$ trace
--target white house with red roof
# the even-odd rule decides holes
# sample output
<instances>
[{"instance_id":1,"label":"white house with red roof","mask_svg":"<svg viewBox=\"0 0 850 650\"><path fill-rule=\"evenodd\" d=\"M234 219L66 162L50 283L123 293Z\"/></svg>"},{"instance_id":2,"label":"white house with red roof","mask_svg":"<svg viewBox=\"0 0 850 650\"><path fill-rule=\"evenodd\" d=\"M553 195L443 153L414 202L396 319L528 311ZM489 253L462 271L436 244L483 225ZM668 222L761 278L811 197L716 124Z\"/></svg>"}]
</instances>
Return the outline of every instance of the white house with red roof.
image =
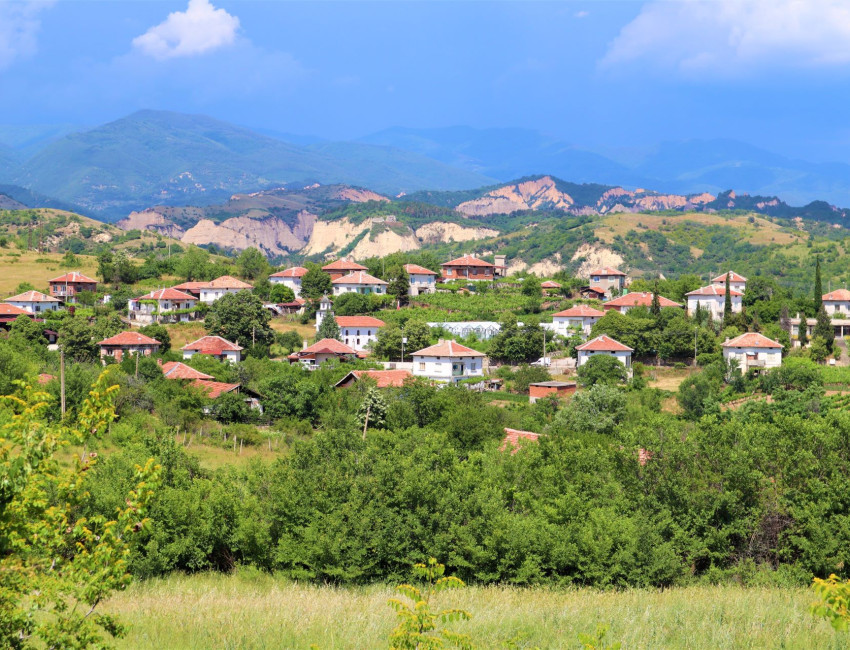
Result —
<instances>
[{"instance_id":1,"label":"white house with red roof","mask_svg":"<svg viewBox=\"0 0 850 650\"><path fill-rule=\"evenodd\" d=\"M598 320L604 316L604 312L593 308L584 304L578 304L570 308L553 314L554 333L567 337L577 330L584 336L588 336L592 328Z\"/></svg>"},{"instance_id":2,"label":"white house with red roof","mask_svg":"<svg viewBox=\"0 0 850 650\"><path fill-rule=\"evenodd\" d=\"M269 282L272 284L281 284L289 288L293 291L295 298L299 298L301 293L302 281L303 276L307 273L308 269L304 267L292 267L269 275Z\"/></svg>"},{"instance_id":3,"label":"white house with red roof","mask_svg":"<svg viewBox=\"0 0 850 650\"><path fill-rule=\"evenodd\" d=\"M601 335L583 344L576 347L577 353L577 367L583 366L591 357L599 355L612 356L622 363L627 369L631 370L631 358L633 349L606 335Z\"/></svg>"},{"instance_id":4,"label":"white house with red roof","mask_svg":"<svg viewBox=\"0 0 850 650\"><path fill-rule=\"evenodd\" d=\"M0 325L4 325L12 323L20 316L25 316L34 319L34 314L28 310L17 306L6 303L0 303Z\"/></svg>"},{"instance_id":5,"label":"white house with red roof","mask_svg":"<svg viewBox=\"0 0 850 650\"><path fill-rule=\"evenodd\" d=\"M333 291L333 295L337 296L346 293L375 294L381 295L386 294L388 283L363 271L357 271L350 274L332 280Z\"/></svg>"},{"instance_id":6,"label":"white house with red roof","mask_svg":"<svg viewBox=\"0 0 850 650\"><path fill-rule=\"evenodd\" d=\"M604 289L606 294L610 296L615 292L620 292L625 288L627 275L624 272L609 266L592 269L588 275L589 281L591 287Z\"/></svg>"},{"instance_id":7,"label":"white house with red roof","mask_svg":"<svg viewBox=\"0 0 850 650\"><path fill-rule=\"evenodd\" d=\"M143 296L128 300L128 315L131 322L143 324L155 322L187 322L193 320L196 315L195 311L198 300L195 296L173 288L167 288L153 291Z\"/></svg>"},{"instance_id":8,"label":"white house with red roof","mask_svg":"<svg viewBox=\"0 0 850 650\"><path fill-rule=\"evenodd\" d=\"M214 357L220 361L227 361L231 363L238 363L241 359L242 347L219 336L208 335L186 345L181 348L184 360L190 359L196 354L202 354Z\"/></svg>"},{"instance_id":9,"label":"white house with red roof","mask_svg":"<svg viewBox=\"0 0 850 650\"><path fill-rule=\"evenodd\" d=\"M708 312L713 320L722 320L725 308L725 285L721 286L712 284L687 293L687 313L692 316L698 309ZM730 287L730 298L732 313L738 313L742 312L742 293L734 289Z\"/></svg>"},{"instance_id":10,"label":"white house with red roof","mask_svg":"<svg viewBox=\"0 0 850 650\"><path fill-rule=\"evenodd\" d=\"M727 275L729 277L730 285L730 289L738 292L742 294L745 292L747 279L733 271L729 271L710 280L712 285L725 289Z\"/></svg>"},{"instance_id":11,"label":"white house with red roof","mask_svg":"<svg viewBox=\"0 0 850 650\"><path fill-rule=\"evenodd\" d=\"M335 339L327 338L319 341L299 351L293 353L288 356L289 364L300 363L305 366L308 370L313 370L317 368L323 363L332 360L346 361L361 356L351 347Z\"/></svg>"},{"instance_id":12,"label":"white house with red roof","mask_svg":"<svg viewBox=\"0 0 850 650\"><path fill-rule=\"evenodd\" d=\"M199 301L209 304L225 295L253 289L253 286L229 275L225 275L203 284L199 288Z\"/></svg>"},{"instance_id":13,"label":"white house with red roof","mask_svg":"<svg viewBox=\"0 0 850 650\"><path fill-rule=\"evenodd\" d=\"M740 370L745 373L751 370L767 370L780 367L782 358L782 344L759 333L749 332L727 341L722 344L723 356L726 361L734 360L738 361Z\"/></svg>"},{"instance_id":14,"label":"white house with red roof","mask_svg":"<svg viewBox=\"0 0 850 650\"><path fill-rule=\"evenodd\" d=\"M822 301L826 312L832 317L842 319L850 318L850 290L844 289L838 289L822 295Z\"/></svg>"},{"instance_id":15,"label":"white house with red roof","mask_svg":"<svg viewBox=\"0 0 850 650\"><path fill-rule=\"evenodd\" d=\"M368 271L367 267L354 262L352 258L348 256L348 258L339 259L322 267L322 270L329 274L332 280L333 280L361 271Z\"/></svg>"},{"instance_id":16,"label":"white house with red roof","mask_svg":"<svg viewBox=\"0 0 850 650\"><path fill-rule=\"evenodd\" d=\"M490 263L479 259L472 255L468 254L450 261L441 265L442 273L442 279L446 281L455 280L493 280L495 275L496 265Z\"/></svg>"},{"instance_id":17,"label":"white house with red roof","mask_svg":"<svg viewBox=\"0 0 850 650\"><path fill-rule=\"evenodd\" d=\"M125 355L138 355L149 356L158 352L161 345L161 343L157 340L134 331L125 331L103 340L98 343L100 350L100 355L102 359L108 357L115 359L119 363Z\"/></svg>"},{"instance_id":18,"label":"white house with red roof","mask_svg":"<svg viewBox=\"0 0 850 650\"><path fill-rule=\"evenodd\" d=\"M83 291L94 292L97 290L97 281L77 271L73 271L48 281L51 296L60 300L66 303L75 303L77 294Z\"/></svg>"},{"instance_id":19,"label":"white house with red roof","mask_svg":"<svg viewBox=\"0 0 850 650\"><path fill-rule=\"evenodd\" d=\"M412 353L414 375L437 381L450 383L473 377L483 377L485 354L462 345L453 340L441 340L436 344Z\"/></svg>"},{"instance_id":20,"label":"white house with red roof","mask_svg":"<svg viewBox=\"0 0 850 650\"><path fill-rule=\"evenodd\" d=\"M615 310L623 314L627 313L629 309L636 307L642 307L651 308L653 297L653 292L631 292L610 300L603 304L603 311ZM685 306L659 295L659 303L661 308L675 307L682 308Z\"/></svg>"},{"instance_id":21,"label":"white house with red roof","mask_svg":"<svg viewBox=\"0 0 850 650\"><path fill-rule=\"evenodd\" d=\"M335 318L340 330L340 337L342 342L358 352L366 350L369 345L377 340L377 334L379 329L385 325L384 321L370 316L337 316Z\"/></svg>"},{"instance_id":22,"label":"white house with red roof","mask_svg":"<svg viewBox=\"0 0 850 650\"><path fill-rule=\"evenodd\" d=\"M36 314L49 311L54 311L59 309L61 305L60 300L37 291L32 290L7 298L4 302Z\"/></svg>"},{"instance_id":23,"label":"white house with red roof","mask_svg":"<svg viewBox=\"0 0 850 650\"><path fill-rule=\"evenodd\" d=\"M409 286L408 294L411 296L417 296L423 294L435 293L436 289L436 281L437 273L419 265L411 264L405 264L404 269L408 276Z\"/></svg>"}]
</instances>

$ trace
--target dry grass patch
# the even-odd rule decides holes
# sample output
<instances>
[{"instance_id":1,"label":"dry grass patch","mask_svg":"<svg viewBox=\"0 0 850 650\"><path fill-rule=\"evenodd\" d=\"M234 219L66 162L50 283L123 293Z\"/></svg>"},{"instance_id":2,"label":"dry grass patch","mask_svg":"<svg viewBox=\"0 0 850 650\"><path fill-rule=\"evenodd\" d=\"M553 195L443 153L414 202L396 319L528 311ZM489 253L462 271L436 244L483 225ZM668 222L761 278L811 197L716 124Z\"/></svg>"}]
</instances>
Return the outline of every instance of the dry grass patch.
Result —
<instances>
[{"instance_id":1,"label":"dry grass patch","mask_svg":"<svg viewBox=\"0 0 850 650\"><path fill-rule=\"evenodd\" d=\"M65 268L61 266L61 261L64 254L54 253L40 253L33 251L22 252L9 249L0 249L0 296L8 297L14 294L17 287L23 282L28 282L41 291L46 291L48 287L48 280L73 270L79 271L91 277L96 277L97 262L95 257L86 255L77 255L79 262L74 268Z\"/></svg>"},{"instance_id":2,"label":"dry grass patch","mask_svg":"<svg viewBox=\"0 0 850 650\"><path fill-rule=\"evenodd\" d=\"M270 325L273 330L282 333L293 330L297 332L303 339L311 341L315 338L316 332L315 323L302 324L297 320L291 320L284 317L280 318L275 318L270 321Z\"/></svg>"},{"instance_id":3,"label":"dry grass patch","mask_svg":"<svg viewBox=\"0 0 850 650\"><path fill-rule=\"evenodd\" d=\"M167 328L171 339L171 346L173 350L178 350L187 344L199 339L207 334L203 323L199 322L189 322L187 323L177 323L164 326Z\"/></svg>"},{"instance_id":4,"label":"dry grass patch","mask_svg":"<svg viewBox=\"0 0 850 650\"><path fill-rule=\"evenodd\" d=\"M672 392L678 391L679 386L686 378L698 371L692 368L684 369L677 369L657 368L647 367L648 382L647 383L649 387Z\"/></svg>"}]
</instances>

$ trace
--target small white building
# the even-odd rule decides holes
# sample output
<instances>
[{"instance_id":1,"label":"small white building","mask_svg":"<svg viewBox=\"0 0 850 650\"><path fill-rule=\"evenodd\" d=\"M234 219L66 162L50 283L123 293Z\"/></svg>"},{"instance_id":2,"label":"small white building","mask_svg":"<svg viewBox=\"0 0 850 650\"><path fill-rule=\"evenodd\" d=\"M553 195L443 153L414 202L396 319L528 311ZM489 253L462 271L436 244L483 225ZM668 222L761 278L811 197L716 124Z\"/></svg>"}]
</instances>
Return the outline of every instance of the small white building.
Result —
<instances>
[{"instance_id":1,"label":"small white building","mask_svg":"<svg viewBox=\"0 0 850 650\"><path fill-rule=\"evenodd\" d=\"M743 294L745 291L747 280L746 278L732 271L727 272L712 279L711 284L725 290L726 278L729 277L730 285L730 289Z\"/></svg>"},{"instance_id":2,"label":"small white building","mask_svg":"<svg viewBox=\"0 0 850 650\"><path fill-rule=\"evenodd\" d=\"M408 276L409 284L408 294L411 296L417 296L423 294L435 293L437 273L418 265L412 264L405 264L404 269Z\"/></svg>"},{"instance_id":3,"label":"small white building","mask_svg":"<svg viewBox=\"0 0 850 650\"><path fill-rule=\"evenodd\" d=\"M195 311L184 311L196 309L197 299L193 295L174 289L170 288L154 291L140 297L128 300L128 316L132 322L145 324L155 322L185 322L195 319Z\"/></svg>"},{"instance_id":4,"label":"small white building","mask_svg":"<svg viewBox=\"0 0 850 650\"><path fill-rule=\"evenodd\" d=\"M553 319L554 330L556 334L567 337L571 336L573 332L577 330L585 337L590 334L592 327L598 320L604 316L604 312L593 308L584 304L578 304L568 309L554 314Z\"/></svg>"},{"instance_id":5,"label":"small white building","mask_svg":"<svg viewBox=\"0 0 850 650\"><path fill-rule=\"evenodd\" d=\"M272 284L281 284L291 289L297 299L301 295L302 277L309 271L304 267L292 267L270 275L268 280Z\"/></svg>"},{"instance_id":6,"label":"small white building","mask_svg":"<svg viewBox=\"0 0 850 650\"><path fill-rule=\"evenodd\" d=\"M49 311L54 311L59 309L62 301L37 291L32 290L11 297L3 301L6 303L37 314Z\"/></svg>"},{"instance_id":7,"label":"small white building","mask_svg":"<svg viewBox=\"0 0 850 650\"><path fill-rule=\"evenodd\" d=\"M745 373L751 370L767 370L780 367L782 358L782 344L770 339L759 333L749 332L727 341L722 344L724 360L729 361L733 359L738 361L740 370Z\"/></svg>"},{"instance_id":8,"label":"small white building","mask_svg":"<svg viewBox=\"0 0 850 650\"><path fill-rule=\"evenodd\" d=\"M386 293L388 283L369 274L364 271L358 271L332 280L333 290L333 296L341 295L345 293L376 294L382 295Z\"/></svg>"},{"instance_id":9,"label":"small white building","mask_svg":"<svg viewBox=\"0 0 850 650\"><path fill-rule=\"evenodd\" d=\"M455 341L440 340L437 344L412 353L414 375L445 383L452 383L472 377L482 377L485 354L459 344Z\"/></svg>"},{"instance_id":10,"label":"small white building","mask_svg":"<svg viewBox=\"0 0 850 650\"><path fill-rule=\"evenodd\" d=\"M708 312L713 320L722 320L725 308L725 285L721 286L712 284L687 293L687 308L688 314L692 316L696 312L698 305L701 310ZM742 310L742 300L743 294L730 286L730 296L732 313L740 313Z\"/></svg>"},{"instance_id":11,"label":"small white building","mask_svg":"<svg viewBox=\"0 0 850 650\"><path fill-rule=\"evenodd\" d=\"M612 356L622 363L627 369L631 370L631 358L633 349L606 335L602 335L576 347L577 353L577 367L581 367L592 357L598 355Z\"/></svg>"},{"instance_id":12,"label":"small white building","mask_svg":"<svg viewBox=\"0 0 850 650\"><path fill-rule=\"evenodd\" d=\"M200 302L211 303L227 294L236 293L243 290L252 290L253 286L240 280L231 276L222 276L199 287Z\"/></svg>"},{"instance_id":13,"label":"small white building","mask_svg":"<svg viewBox=\"0 0 850 650\"><path fill-rule=\"evenodd\" d=\"M850 318L850 290L844 289L839 289L823 295L822 300L826 313L835 318L840 319L845 319ZM10 298L7 302L11 302Z\"/></svg>"},{"instance_id":14,"label":"small white building","mask_svg":"<svg viewBox=\"0 0 850 650\"><path fill-rule=\"evenodd\" d=\"M220 361L227 361L231 363L236 363L241 361L241 353L243 348L237 344L230 342L219 336L212 336L208 335L186 345L182 349L184 361L190 359L196 354L202 354L211 356Z\"/></svg>"},{"instance_id":15,"label":"small white building","mask_svg":"<svg viewBox=\"0 0 850 650\"><path fill-rule=\"evenodd\" d=\"M340 337L343 343L358 352L366 350L368 346L377 339L378 330L385 325L384 321L370 316L337 316L336 320L340 330Z\"/></svg>"}]
</instances>

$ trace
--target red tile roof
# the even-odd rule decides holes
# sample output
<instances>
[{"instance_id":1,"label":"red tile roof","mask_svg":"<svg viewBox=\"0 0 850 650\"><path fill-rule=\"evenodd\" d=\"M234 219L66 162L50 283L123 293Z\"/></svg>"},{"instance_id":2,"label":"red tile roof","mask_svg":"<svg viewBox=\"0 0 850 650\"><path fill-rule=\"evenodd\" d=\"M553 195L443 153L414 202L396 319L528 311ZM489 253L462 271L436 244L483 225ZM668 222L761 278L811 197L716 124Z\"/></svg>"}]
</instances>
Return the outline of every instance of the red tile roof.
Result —
<instances>
[{"instance_id":1,"label":"red tile roof","mask_svg":"<svg viewBox=\"0 0 850 650\"><path fill-rule=\"evenodd\" d=\"M633 351L633 349L621 343L606 335L602 335L574 348L577 350L594 352L599 351L609 351L613 352L620 351Z\"/></svg>"},{"instance_id":2,"label":"red tile roof","mask_svg":"<svg viewBox=\"0 0 850 650\"><path fill-rule=\"evenodd\" d=\"M606 267L594 269L589 274L589 276L626 276L626 274L610 266L606 266Z\"/></svg>"},{"instance_id":3,"label":"red tile roof","mask_svg":"<svg viewBox=\"0 0 850 650\"><path fill-rule=\"evenodd\" d=\"M686 296L718 296L725 297L725 286L709 285L687 293ZM744 294L730 288L730 296L735 297L740 297Z\"/></svg>"},{"instance_id":4,"label":"red tile roof","mask_svg":"<svg viewBox=\"0 0 850 650\"><path fill-rule=\"evenodd\" d=\"M112 337L102 340L97 344L101 346L138 346L142 345L155 346L162 344L157 340L134 331L124 331Z\"/></svg>"},{"instance_id":5,"label":"red tile roof","mask_svg":"<svg viewBox=\"0 0 850 650\"><path fill-rule=\"evenodd\" d=\"M322 270L327 271L354 271L367 270L367 267L364 266L350 260L340 259L326 265L322 267Z\"/></svg>"},{"instance_id":6,"label":"red tile roof","mask_svg":"<svg viewBox=\"0 0 850 650\"><path fill-rule=\"evenodd\" d=\"M165 377L169 379L178 380L213 380L214 377L201 372L181 362L167 362L162 365L162 370Z\"/></svg>"},{"instance_id":7,"label":"red tile roof","mask_svg":"<svg viewBox=\"0 0 850 650\"><path fill-rule=\"evenodd\" d=\"M508 445L511 445L512 449L511 454L515 454L519 449L519 443L520 439L529 440L537 443L541 434L533 432L513 429L505 427L504 430L506 434L499 449L503 451L507 449Z\"/></svg>"},{"instance_id":8,"label":"red tile roof","mask_svg":"<svg viewBox=\"0 0 850 650\"><path fill-rule=\"evenodd\" d=\"M359 379L365 376L369 377L375 380L378 388L397 387L402 387L405 380L414 376L408 370L358 370L348 373ZM338 384L346 380L348 377L342 379Z\"/></svg>"},{"instance_id":9,"label":"red tile roof","mask_svg":"<svg viewBox=\"0 0 850 650\"><path fill-rule=\"evenodd\" d=\"M405 264L404 267L405 272L409 274L428 275L437 275L436 272L430 270L424 267L418 265L412 264Z\"/></svg>"},{"instance_id":10,"label":"red tile roof","mask_svg":"<svg viewBox=\"0 0 850 650\"><path fill-rule=\"evenodd\" d=\"M469 266L488 267L495 267L495 265L468 254L450 261L441 265L442 267L451 266L465 267Z\"/></svg>"},{"instance_id":11,"label":"red tile roof","mask_svg":"<svg viewBox=\"0 0 850 650\"><path fill-rule=\"evenodd\" d=\"M541 288L546 289L551 289L560 288L563 286L562 285L556 282L547 280L541 283Z\"/></svg>"},{"instance_id":12,"label":"red tile roof","mask_svg":"<svg viewBox=\"0 0 850 650\"><path fill-rule=\"evenodd\" d=\"M748 332L728 341L722 343L722 347L754 348L777 349L783 347L781 343L770 339L760 333L752 332Z\"/></svg>"},{"instance_id":13,"label":"red tile roof","mask_svg":"<svg viewBox=\"0 0 850 650\"><path fill-rule=\"evenodd\" d=\"M226 351L239 351L244 348L219 336L214 336L208 335L183 346L182 350L195 351L202 354L219 355Z\"/></svg>"},{"instance_id":14,"label":"red tile roof","mask_svg":"<svg viewBox=\"0 0 850 650\"><path fill-rule=\"evenodd\" d=\"M453 340L443 341L441 340L438 344L430 346L412 353L411 356L459 357L483 357L486 356L482 353L462 345Z\"/></svg>"},{"instance_id":15,"label":"red tile roof","mask_svg":"<svg viewBox=\"0 0 850 650\"><path fill-rule=\"evenodd\" d=\"M73 271L48 281L49 284L58 283L96 283L96 280L90 278L77 271Z\"/></svg>"},{"instance_id":16,"label":"red tile roof","mask_svg":"<svg viewBox=\"0 0 850 650\"><path fill-rule=\"evenodd\" d=\"M37 380L40 385L44 385L57 378L53 374L42 373L38 375Z\"/></svg>"},{"instance_id":17,"label":"red tile roof","mask_svg":"<svg viewBox=\"0 0 850 650\"><path fill-rule=\"evenodd\" d=\"M24 315L32 317L34 314L30 311L20 307L5 303L0 303L0 316L15 316Z\"/></svg>"},{"instance_id":18,"label":"red tile roof","mask_svg":"<svg viewBox=\"0 0 850 650\"><path fill-rule=\"evenodd\" d=\"M272 274L268 277L296 278L302 277L306 274L308 270L304 267L292 267Z\"/></svg>"},{"instance_id":19,"label":"red tile roof","mask_svg":"<svg viewBox=\"0 0 850 650\"><path fill-rule=\"evenodd\" d=\"M387 285L388 283L369 274L364 271L357 271L331 281L334 284L344 284L367 285Z\"/></svg>"},{"instance_id":20,"label":"red tile roof","mask_svg":"<svg viewBox=\"0 0 850 650\"><path fill-rule=\"evenodd\" d=\"M61 302L57 299L39 292L34 290L31 290L6 299L7 302Z\"/></svg>"},{"instance_id":21,"label":"red tile roof","mask_svg":"<svg viewBox=\"0 0 850 650\"><path fill-rule=\"evenodd\" d=\"M844 289L837 289L822 296L822 301L846 301L850 300L850 290Z\"/></svg>"},{"instance_id":22,"label":"red tile roof","mask_svg":"<svg viewBox=\"0 0 850 650\"><path fill-rule=\"evenodd\" d=\"M345 355L352 354L356 354L355 350L335 339L327 338L319 341L295 354L315 354L319 353L330 354L340 354Z\"/></svg>"},{"instance_id":23,"label":"red tile roof","mask_svg":"<svg viewBox=\"0 0 850 650\"><path fill-rule=\"evenodd\" d=\"M155 300L160 301L164 300L179 301L184 301L188 300L195 301L198 299L194 296L174 288L167 288L165 289L156 290L138 298L135 300Z\"/></svg>"},{"instance_id":24,"label":"red tile roof","mask_svg":"<svg viewBox=\"0 0 850 650\"><path fill-rule=\"evenodd\" d=\"M630 307L641 306L650 307L652 303L653 293L649 292L633 292L610 300L603 305L603 309L609 309L617 307ZM661 307L682 307L682 305L659 295L659 302Z\"/></svg>"},{"instance_id":25,"label":"red tile roof","mask_svg":"<svg viewBox=\"0 0 850 650\"><path fill-rule=\"evenodd\" d=\"M252 289L253 286L234 277L227 275L225 275L204 284L201 288L238 289Z\"/></svg>"},{"instance_id":26,"label":"red tile roof","mask_svg":"<svg viewBox=\"0 0 850 650\"><path fill-rule=\"evenodd\" d=\"M199 388L206 393L208 398L215 399L224 393L228 393L239 388L241 384L237 383L233 384L229 383L205 380L193 380L191 385Z\"/></svg>"},{"instance_id":27,"label":"red tile roof","mask_svg":"<svg viewBox=\"0 0 850 650\"><path fill-rule=\"evenodd\" d=\"M732 271L723 274L712 279L712 283L725 283L727 275L729 276L730 282L734 282L738 283L743 282L745 283L747 280L746 278Z\"/></svg>"},{"instance_id":28,"label":"red tile roof","mask_svg":"<svg viewBox=\"0 0 850 650\"><path fill-rule=\"evenodd\" d=\"M386 322L370 316L338 316L335 317L337 324L341 327L383 327Z\"/></svg>"},{"instance_id":29,"label":"red tile roof","mask_svg":"<svg viewBox=\"0 0 850 650\"><path fill-rule=\"evenodd\" d=\"M198 281L188 281L174 286L173 289L184 291L199 291L203 287L207 286L208 282Z\"/></svg>"},{"instance_id":30,"label":"red tile roof","mask_svg":"<svg viewBox=\"0 0 850 650\"><path fill-rule=\"evenodd\" d=\"M554 314L553 317L573 317L598 318L605 315L604 311L601 311L584 304L579 304L570 308Z\"/></svg>"}]
</instances>

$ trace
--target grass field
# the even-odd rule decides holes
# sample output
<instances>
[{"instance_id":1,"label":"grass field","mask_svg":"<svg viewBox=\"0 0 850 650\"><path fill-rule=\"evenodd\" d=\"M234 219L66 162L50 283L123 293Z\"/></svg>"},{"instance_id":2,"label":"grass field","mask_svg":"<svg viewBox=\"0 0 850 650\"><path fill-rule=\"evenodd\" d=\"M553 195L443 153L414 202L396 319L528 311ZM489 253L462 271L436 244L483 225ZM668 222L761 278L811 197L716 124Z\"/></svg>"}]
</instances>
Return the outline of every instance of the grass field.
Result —
<instances>
[{"instance_id":1,"label":"grass field","mask_svg":"<svg viewBox=\"0 0 850 650\"><path fill-rule=\"evenodd\" d=\"M63 268L60 263L64 254L52 253L39 253L34 251L24 252L7 249L0 249L0 266L3 271L0 275L0 296L5 297L13 295L19 284L23 282L28 282L43 291L47 289L47 281L72 270L80 271L91 277L95 277L97 266L96 257L78 254L79 264L73 268Z\"/></svg>"},{"instance_id":2,"label":"grass field","mask_svg":"<svg viewBox=\"0 0 850 650\"><path fill-rule=\"evenodd\" d=\"M579 648L578 633L593 633L599 623L610 626L607 642L621 642L623 648L849 648L850 638L847 633L834 633L827 623L808 613L814 598L810 590L727 586L678 588L662 591L615 591L528 589L505 587L472 587L439 596L435 607L462 607L472 613L472 621L454 624L453 629L471 635L476 648ZM119 648L149 649L160 648L310 648L387 648L387 637L396 619L386 603L394 591L386 586L347 589L297 584L247 571L233 575L199 574L138 583L104 604L101 612L117 614L131 626L128 636L117 644Z\"/></svg>"}]
</instances>

